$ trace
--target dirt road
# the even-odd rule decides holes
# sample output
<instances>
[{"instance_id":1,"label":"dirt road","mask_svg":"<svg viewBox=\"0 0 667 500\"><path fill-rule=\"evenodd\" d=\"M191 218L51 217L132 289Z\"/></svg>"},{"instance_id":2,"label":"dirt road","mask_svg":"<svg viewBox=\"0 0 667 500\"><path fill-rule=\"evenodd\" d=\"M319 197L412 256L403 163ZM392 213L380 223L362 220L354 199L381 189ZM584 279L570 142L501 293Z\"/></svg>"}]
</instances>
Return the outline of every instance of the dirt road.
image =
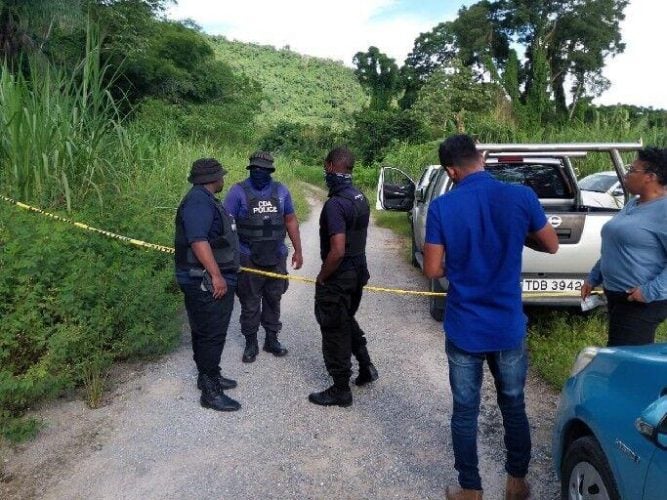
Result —
<instances>
[{"instance_id":1,"label":"dirt road","mask_svg":"<svg viewBox=\"0 0 667 500\"><path fill-rule=\"evenodd\" d=\"M39 410L47 425L34 441L5 453L4 475L0 480L0 499L32 498L63 499L231 498L330 499L349 498L388 499L443 498L446 485L456 482L449 429L451 406L441 325L430 319L425 298L373 293L366 293L358 315L359 323L368 332L369 350L381 376L377 382L365 388L353 388L354 404L348 409L316 407L307 401L307 393L329 386L322 360L320 334L313 315L313 287L294 281L283 300L283 331L281 339L291 352L283 359L262 352L253 365L240 363L243 343L238 324L237 303L222 361L223 373L238 380L239 387L229 393L243 404L240 412L224 414L200 408L186 324L180 349L156 363L124 368L104 407L89 411L81 400L59 401ZM557 498L558 487L549 461L550 434L558 395L532 376L526 391L535 452L529 476L537 499ZM502 426L490 377L487 372L480 422L480 458L486 498L501 499L504 480ZM426 280L401 257L397 239L387 230L371 227L368 248L372 284L426 290ZM313 199L312 217L301 225L306 262L299 275L314 277L319 269L317 219L321 205Z\"/></svg>"}]
</instances>

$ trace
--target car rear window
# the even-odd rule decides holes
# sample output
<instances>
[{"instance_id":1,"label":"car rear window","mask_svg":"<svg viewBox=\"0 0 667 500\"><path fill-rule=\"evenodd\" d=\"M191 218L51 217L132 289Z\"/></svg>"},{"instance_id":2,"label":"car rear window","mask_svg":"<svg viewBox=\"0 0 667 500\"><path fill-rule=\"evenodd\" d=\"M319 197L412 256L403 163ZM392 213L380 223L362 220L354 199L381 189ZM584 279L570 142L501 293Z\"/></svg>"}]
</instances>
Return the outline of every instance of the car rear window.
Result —
<instances>
[{"instance_id":1,"label":"car rear window","mask_svg":"<svg viewBox=\"0 0 667 500\"><path fill-rule=\"evenodd\" d=\"M488 163L484 168L497 179L503 182L531 187L535 192L539 198L571 199L575 196L573 187L568 182L562 171L562 166L557 164L539 163L527 163L500 162L496 163Z\"/></svg>"}]
</instances>

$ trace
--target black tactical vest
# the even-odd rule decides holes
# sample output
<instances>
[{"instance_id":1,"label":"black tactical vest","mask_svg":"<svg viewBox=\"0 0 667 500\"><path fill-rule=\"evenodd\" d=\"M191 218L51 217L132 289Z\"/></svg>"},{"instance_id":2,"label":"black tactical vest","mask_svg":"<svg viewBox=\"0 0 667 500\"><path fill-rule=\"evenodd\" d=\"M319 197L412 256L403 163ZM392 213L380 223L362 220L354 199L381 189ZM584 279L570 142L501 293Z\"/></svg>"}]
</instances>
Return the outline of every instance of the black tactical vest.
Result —
<instances>
[{"instance_id":1,"label":"black tactical vest","mask_svg":"<svg viewBox=\"0 0 667 500\"><path fill-rule=\"evenodd\" d=\"M248 210L248 217L238 218L238 231L240 240L250 248L251 254L251 260L255 265L267 267L277 265L280 257L280 247L286 236L286 229L283 212L281 208L278 193L278 183L273 182L271 192L268 197L260 197L245 183L241 185L245 193Z\"/></svg>"},{"instance_id":2,"label":"black tactical vest","mask_svg":"<svg viewBox=\"0 0 667 500\"><path fill-rule=\"evenodd\" d=\"M219 267L221 272L238 272L240 265L239 242L234 218L226 213L219 201L211 200L221 218L223 227L222 234L216 235L209 241L215 260ZM183 199L177 210L175 228L175 257L176 267L181 269L202 268L202 264L198 261L186 239L182 214L182 208L192 194L192 189Z\"/></svg>"},{"instance_id":3,"label":"black tactical vest","mask_svg":"<svg viewBox=\"0 0 667 500\"><path fill-rule=\"evenodd\" d=\"M350 257L363 256L365 252L370 213L370 207L365 195L355 188L350 189L346 188L333 192L331 196L343 198L352 202L353 211L352 218L352 222L346 226L346 244L344 257ZM321 229L321 237L322 259L326 258L330 248L330 244L328 239Z\"/></svg>"}]
</instances>

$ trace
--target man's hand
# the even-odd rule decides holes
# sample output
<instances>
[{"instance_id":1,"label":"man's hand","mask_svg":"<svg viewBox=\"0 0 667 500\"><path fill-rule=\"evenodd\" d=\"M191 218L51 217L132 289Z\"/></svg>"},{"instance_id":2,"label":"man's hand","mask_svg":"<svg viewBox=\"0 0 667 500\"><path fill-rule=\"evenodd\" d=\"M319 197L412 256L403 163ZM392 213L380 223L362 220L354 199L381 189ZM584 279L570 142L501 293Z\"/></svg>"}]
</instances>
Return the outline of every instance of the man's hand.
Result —
<instances>
[{"instance_id":1,"label":"man's hand","mask_svg":"<svg viewBox=\"0 0 667 500\"><path fill-rule=\"evenodd\" d=\"M557 234L554 228L547 222L543 228L535 232L529 233L526 238L524 245L536 251L553 254L557 253L559 246L559 242Z\"/></svg>"},{"instance_id":2,"label":"man's hand","mask_svg":"<svg viewBox=\"0 0 667 500\"><path fill-rule=\"evenodd\" d=\"M227 293L228 289L227 284L225 280L222 276L218 274L211 277L212 281L213 289L213 297L216 299L220 299Z\"/></svg>"},{"instance_id":3,"label":"man's hand","mask_svg":"<svg viewBox=\"0 0 667 500\"><path fill-rule=\"evenodd\" d=\"M302 267L303 263L303 259L302 252L300 251L295 251L292 256L292 265L293 269L299 269Z\"/></svg>"},{"instance_id":4,"label":"man's hand","mask_svg":"<svg viewBox=\"0 0 667 500\"><path fill-rule=\"evenodd\" d=\"M585 280L582 286L580 291L582 299L586 299L589 295L590 297L593 287L589 281Z\"/></svg>"},{"instance_id":5,"label":"man's hand","mask_svg":"<svg viewBox=\"0 0 667 500\"><path fill-rule=\"evenodd\" d=\"M292 267L295 269L300 269L303 264L303 260L299 227L298 221L295 214L291 214L284 217L286 229L294 250L292 258Z\"/></svg>"},{"instance_id":6,"label":"man's hand","mask_svg":"<svg viewBox=\"0 0 667 500\"><path fill-rule=\"evenodd\" d=\"M629 301L645 303L646 301L639 287L635 287L628 290L627 291L628 295L627 300Z\"/></svg>"}]
</instances>

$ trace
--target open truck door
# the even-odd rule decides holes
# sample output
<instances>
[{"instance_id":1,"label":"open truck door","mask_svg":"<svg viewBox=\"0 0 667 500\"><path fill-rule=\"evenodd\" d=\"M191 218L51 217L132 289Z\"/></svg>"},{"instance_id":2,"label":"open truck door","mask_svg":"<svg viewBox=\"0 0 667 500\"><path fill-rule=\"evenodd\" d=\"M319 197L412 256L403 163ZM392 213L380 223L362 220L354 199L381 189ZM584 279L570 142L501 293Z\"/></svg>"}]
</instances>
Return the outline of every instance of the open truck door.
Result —
<instances>
[{"instance_id":1,"label":"open truck door","mask_svg":"<svg viewBox=\"0 0 667 500\"><path fill-rule=\"evenodd\" d=\"M409 176L399 169L394 167L381 167L377 189L376 208L380 210L409 212L414 206L416 185Z\"/></svg>"}]
</instances>

